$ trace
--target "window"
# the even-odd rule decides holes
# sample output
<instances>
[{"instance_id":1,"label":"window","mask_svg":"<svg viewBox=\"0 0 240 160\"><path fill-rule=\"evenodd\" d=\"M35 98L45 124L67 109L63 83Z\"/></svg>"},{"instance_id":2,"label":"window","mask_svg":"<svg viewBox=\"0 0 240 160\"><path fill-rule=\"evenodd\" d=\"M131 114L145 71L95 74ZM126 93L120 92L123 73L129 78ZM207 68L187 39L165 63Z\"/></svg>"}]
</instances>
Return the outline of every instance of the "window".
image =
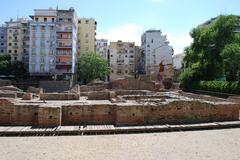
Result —
<instances>
[{"instance_id":1,"label":"window","mask_svg":"<svg viewBox=\"0 0 240 160\"><path fill-rule=\"evenodd\" d=\"M128 73L128 70L125 70L125 73Z\"/></svg>"},{"instance_id":2,"label":"window","mask_svg":"<svg viewBox=\"0 0 240 160\"><path fill-rule=\"evenodd\" d=\"M9 50L9 53L12 53L12 50Z\"/></svg>"},{"instance_id":3,"label":"window","mask_svg":"<svg viewBox=\"0 0 240 160\"><path fill-rule=\"evenodd\" d=\"M44 22L47 22L47 18L44 18Z\"/></svg>"},{"instance_id":4,"label":"window","mask_svg":"<svg viewBox=\"0 0 240 160\"><path fill-rule=\"evenodd\" d=\"M113 57L113 55L110 56Z\"/></svg>"},{"instance_id":5,"label":"window","mask_svg":"<svg viewBox=\"0 0 240 160\"><path fill-rule=\"evenodd\" d=\"M78 20L78 23L81 24L81 20Z\"/></svg>"},{"instance_id":6,"label":"window","mask_svg":"<svg viewBox=\"0 0 240 160\"><path fill-rule=\"evenodd\" d=\"M89 20L86 20L86 24L89 24Z\"/></svg>"},{"instance_id":7,"label":"window","mask_svg":"<svg viewBox=\"0 0 240 160\"><path fill-rule=\"evenodd\" d=\"M15 46L17 46L17 43L14 43Z\"/></svg>"},{"instance_id":8,"label":"window","mask_svg":"<svg viewBox=\"0 0 240 160\"><path fill-rule=\"evenodd\" d=\"M38 22L38 18L35 18L35 21Z\"/></svg>"},{"instance_id":9,"label":"window","mask_svg":"<svg viewBox=\"0 0 240 160\"><path fill-rule=\"evenodd\" d=\"M134 58L133 54L132 56L131 54L130 58Z\"/></svg>"},{"instance_id":10,"label":"window","mask_svg":"<svg viewBox=\"0 0 240 160\"><path fill-rule=\"evenodd\" d=\"M71 22L73 20L70 18L68 18L68 22Z\"/></svg>"},{"instance_id":11,"label":"window","mask_svg":"<svg viewBox=\"0 0 240 160\"><path fill-rule=\"evenodd\" d=\"M1 53L4 53L4 50L1 50Z\"/></svg>"},{"instance_id":12,"label":"window","mask_svg":"<svg viewBox=\"0 0 240 160\"><path fill-rule=\"evenodd\" d=\"M54 20L56 19L52 18L52 22L56 21Z\"/></svg>"},{"instance_id":13,"label":"window","mask_svg":"<svg viewBox=\"0 0 240 160\"><path fill-rule=\"evenodd\" d=\"M15 40L19 39L17 38L19 37L15 36Z\"/></svg>"},{"instance_id":14,"label":"window","mask_svg":"<svg viewBox=\"0 0 240 160\"><path fill-rule=\"evenodd\" d=\"M12 33L12 30L9 30L10 33Z\"/></svg>"},{"instance_id":15,"label":"window","mask_svg":"<svg viewBox=\"0 0 240 160\"><path fill-rule=\"evenodd\" d=\"M153 43L154 42L152 38L151 43Z\"/></svg>"},{"instance_id":16,"label":"window","mask_svg":"<svg viewBox=\"0 0 240 160\"><path fill-rule=\"evenodd\" d=\"M12 46L12 43L9 43L9 46Z\"/></svg>"},{"instance_id":17,"label":"window","mask_svg":"<svg viewBox=\"0 0 240 160\"><path fill-rule=\"evenodd\" d=\"M17 53L17 50L14 50L14 53Z\"/></svg>"},{"instance_id":18,"label":"window","mask_svg":"<svg viewBox=\"0 0 240 160\"><path fill-rule=\"evenodd\" d=\"M3 44L5 43L1 43L1 46L5 45Z\"/></svg>"},{"instance_id":19,"label":"window","mask_svg":"<svg viewBox=\"0 0 240 160\"><path fill-rule=\"evenodd\" d=\"M126 58L129 56L125 55Z\"/></svg>"},{"instance_id":20,"label":"window","mask_svg":"<svg viewBox=\"0 0 240 160\"><path fill-rule=\"evenodd\" d=\"M9 39L12 39L11 35L10 37L9 35Z\"/></svg>"},{"instance_id":21,"label":"window","mask_svg":"<svg viewBox=\"0 0 240 160\"><path fill-rule=\"evenodd\" d=\"M4 36L1 36L1 39L4 39Z\"/></svg>"},{"instance_id":22,"label":"window","mask_svg":"<svg viewBox=\"0 0 240 160\"><path fill-rule=\"evenodd\" d=\"M41 29L44 30L45 30L45 26L41 26Z\"/></svg>"},{"instance_id":23,"label":"window","mask_svg":"<svg viewBox=\"0 0 240 160\"><path fill-rule=\"evenodd\" d=\"M85 38L88 38L89 34L87 32L85 35Z\"/></svg>"}]
</instances>

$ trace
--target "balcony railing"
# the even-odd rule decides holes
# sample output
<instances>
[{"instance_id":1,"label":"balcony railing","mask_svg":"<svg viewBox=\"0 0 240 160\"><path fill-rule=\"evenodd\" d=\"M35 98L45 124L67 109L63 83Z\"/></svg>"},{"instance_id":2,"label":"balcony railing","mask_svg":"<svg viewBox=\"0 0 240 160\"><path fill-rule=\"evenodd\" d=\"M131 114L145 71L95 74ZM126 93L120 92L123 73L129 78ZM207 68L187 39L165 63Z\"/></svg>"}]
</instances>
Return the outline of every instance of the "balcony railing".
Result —
<instances>
[{"instance_id":1,"label":"balcony railing","mask_svg":"<svg viewBox=\"0 0 240 160\"><path fill-rule=\"evenodd\" d=\"M72 32L72 27L57 27L56 30L58 32Z\"/></svg>"}]
</instances>

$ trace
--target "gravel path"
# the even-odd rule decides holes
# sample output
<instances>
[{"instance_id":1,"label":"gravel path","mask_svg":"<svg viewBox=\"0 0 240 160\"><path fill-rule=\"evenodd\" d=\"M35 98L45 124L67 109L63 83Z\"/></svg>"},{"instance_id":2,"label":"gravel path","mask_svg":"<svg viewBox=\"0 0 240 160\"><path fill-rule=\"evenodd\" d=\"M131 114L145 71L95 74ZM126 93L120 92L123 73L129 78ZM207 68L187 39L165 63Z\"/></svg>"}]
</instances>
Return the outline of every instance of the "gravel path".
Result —
<instances>
[{"instance_id":1,"label":"gravel path","mask_svg":"<svg viewBox=\"0 0 240 160\"><path fill-rule=\"evenodd\" d=\"M240 160L240 129L229 129L227 130L216 130L200 131L178 132L164 133L142 134L117 135L83 136L44 137L0 137L0 160L44 160L48 159L55 160L109 160L127 160L154 160L158 159L165 160L230 160Z\"/></svg>"}]
</instances>

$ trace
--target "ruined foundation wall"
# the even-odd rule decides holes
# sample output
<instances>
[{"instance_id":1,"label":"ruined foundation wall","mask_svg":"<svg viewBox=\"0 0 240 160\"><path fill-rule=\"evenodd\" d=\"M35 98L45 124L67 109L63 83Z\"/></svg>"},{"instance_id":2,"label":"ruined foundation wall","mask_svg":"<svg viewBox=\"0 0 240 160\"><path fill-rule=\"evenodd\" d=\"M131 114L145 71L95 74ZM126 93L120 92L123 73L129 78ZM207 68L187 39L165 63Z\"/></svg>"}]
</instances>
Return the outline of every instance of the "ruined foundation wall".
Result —
<instances>
[{"instance_id":1,"label":"ruined foundation wall","mask_svg":"<svg viewBox=\"0 0 240 160\"><path fill-rule=\"evenodd\" d=\"M73 93L43 93L41 94L40 95L40 100L79 100L80 96L79 94Z\"/></svg>"},{"instance_id":2,"label":"ruined foundation wall","mask_svg":"<svg viewBox=\"0 0 240 160\"><path fill-rule=\"evenodd\" d=\"M115 106L113 105L76 105L78 106L75 105L71 106L63 106L62 109L62 124L65 125L76 125L83 124L81 125L90 124L114 124L116 115L115 112Z\"/></svg>"},{"instance_id":3,"label":"ruined foundation wall","mask_svg":"<svg viewBox=\"0 0 240 160\"><path fill-rule=\"evenodd\" d=\"M40 107L37 105L15 105L9 101L5 99L0 99L0 125L5 126L3 125L9 126L11 125L16 126L20 125L22 126L26 125L35 126L42 126L46 127L53 126L59 126L60 124L60 108L52 108Z\"/></svg>"},{"instance_id":4,"label":"ruined foundation wall","mask_svg":"<svg viewBox=\"0 0 240 160\"><path fill-rule=\"evenodd\" d=\"M240 107L239 104L223 103L214 104L205 102L193 101L176 101L163 104L142 104L135 104L131 105L122 103L123 104L96 104L90 105L84 104L70 105L59 107L41 107L38 105L15 105L7 99L0 99L0 125L29 125L46 126L71 125L94 125L99 124L103 125L107 124L126 125L141 125L164 124L171 124L194 123L206 122L227 121L234 121L239 120L239 111Z\"/></svg>"}]
</instances>

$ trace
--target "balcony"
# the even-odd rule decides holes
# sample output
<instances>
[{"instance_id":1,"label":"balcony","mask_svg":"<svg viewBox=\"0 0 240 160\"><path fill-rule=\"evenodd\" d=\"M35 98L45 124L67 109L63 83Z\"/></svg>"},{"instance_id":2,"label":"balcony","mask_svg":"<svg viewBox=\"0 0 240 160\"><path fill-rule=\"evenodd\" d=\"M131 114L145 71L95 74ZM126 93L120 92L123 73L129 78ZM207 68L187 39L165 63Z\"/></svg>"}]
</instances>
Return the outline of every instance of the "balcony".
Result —
<instances>
[{"instance_id":1,"label":"balcony","mask_svg":"<svg viewBox=\"0 0 240 160\"><path fill-rule=\"evenodd\" d=\"M58 32L72 32L72 27L57 27L56 30Z\"/></svg>"},{"instance_id":2,"label":"balcony","mask_svg":"<svg viewBox=\"0 0 240 160\"><path fill-rule=\"evenodd\" d=\"M57 44L57 47L55 48L72 48L72 45L69 45Z\"/></svg>"},{"instance_id":3,"label":"balcony","mask_svg":"<svg viewBox=\"0 0 240 160\"><path fill-rule=\"evenodd\" d=\"M60 61L62 62L56 61L56 65L62 65L67 66L65 65L70 66L72 65L72 62L64 62Z\"/></svg>"},{"instance_id":4,"label":"balcony","mask_svg":"<svg viewBox=\"0 0 240 160\"><path fill-rule=\"evenodd\" d=\"M124 64L124 60L119 60L118 58L117 63L118 64Z\"/></svg>"}]
</instances>

